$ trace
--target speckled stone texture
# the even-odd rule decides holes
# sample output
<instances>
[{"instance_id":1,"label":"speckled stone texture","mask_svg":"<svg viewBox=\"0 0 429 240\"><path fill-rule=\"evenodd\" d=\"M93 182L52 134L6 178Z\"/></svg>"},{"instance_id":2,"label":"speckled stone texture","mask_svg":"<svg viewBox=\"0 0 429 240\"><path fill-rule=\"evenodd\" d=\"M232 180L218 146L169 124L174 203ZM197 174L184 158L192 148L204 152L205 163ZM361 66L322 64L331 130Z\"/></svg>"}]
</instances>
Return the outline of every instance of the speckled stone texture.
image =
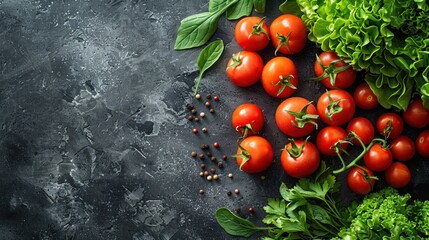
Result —
<instances>
[{"instance_id":1,"label":"speckled stone texture","mask_svg":"<svg viewBox=\"0 0 429 240\"><path fill-rule=\"evenodd\" d=\"M232 36L234 23L221 18L215 37L225 40L226 48L219 62L204 75L200 90L203 100L192 99L193 86L198 74L196 60L201 48L183 51L173 51L177 28L184 17L207 10L207 1L164 0L160 1L136 0L63 0L53 1L37 0L0 0L0 239L67 239L86 240L133 239L137 240L165 239L232 239L217 225L213 215L217 207L242 208L241 215L260 225L267 197L279 197L278 188L283 181L291 184L295 181L285 175L279 164L280 150L287 141L287 137L279 133L274 123L274 112L281 100L268 97L259 84L244 90L229 83L224 71L229 57L240 49ZM217 140L222 147L209 149L219 162L223 154L229 156L235 152L237 133L230 126L230 115L234 108L245 102L257 102L264 110L266 124L262 133L273 145L276 152L274 165L263 174L251 175L239 171L234 159L228 157L222 170L212 161L191 158L191 151L204 152L199 148L203 142L211 146ZM324 90L319 83L305 80L312 77L312 62L317 49L309 42L303 53L291 57L297 64L301 81L297 96L305 96L314 101ZM221 180L209 182L199 176L201 162L217 170ZM188 121L186 103L193 103L199 112L204 111L207 116L198 123ZM278 15L279 1L268 1L266 15L269 23ZM220 102L210 101L216 113L211 114L204 105L206 94L219 95ZM272 57L274 49L270 47L262 53L264 61ZM193 127L209 129L207 133L192 134ZM429 182L426 178L414 180L413 186ZM229 196L225 192L239 188L242 193ZM422 172L429 169L421 164L416 167ZM256 210L252 215L247 212L250 206ZM201 187L206 191L204 195L197 194ZM233 179L227 177L228 173L234 173Z\"/></svg>"}]
</instances>

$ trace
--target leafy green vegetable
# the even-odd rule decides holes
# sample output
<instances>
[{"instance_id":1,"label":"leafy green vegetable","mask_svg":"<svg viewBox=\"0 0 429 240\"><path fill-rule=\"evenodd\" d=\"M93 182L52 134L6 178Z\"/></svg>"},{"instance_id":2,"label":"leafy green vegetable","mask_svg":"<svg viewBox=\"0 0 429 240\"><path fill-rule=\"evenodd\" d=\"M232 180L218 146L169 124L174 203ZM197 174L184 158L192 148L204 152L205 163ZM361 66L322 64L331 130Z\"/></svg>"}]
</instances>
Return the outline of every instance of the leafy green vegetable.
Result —
<instances>
[{"instance_id":1,"label":"leafy green vegetable","mask_svg":"<svg viewBox=\"0 0 429 240\"><path fill-rule=\"evenodd\" d=\"M302 18L309 29L309 39L317 43L323 51L334 51L352 65L355 70L366 70L365 80L377 96L382 107L402 110L406 109L414 91L420 95L424 103L425 107L429 108L429 26L428 22L429 14L429 2L420 0L401 1L391 0L342 0L334 1L312 0L289 0L281 5L280 10L286 13L293 13L297 11L292 6L297 3L302 13Z\"/></svg>"},{"instance_id":2,"label":"leafy green vegetable","mask_svg":"<svg viewBox=\"0 0 429 240\"><path fill-rule=\"evenodd\" d=\"M265 12L266 4L266 0L253 0L253 3L255 11L259 13L263 13Z\"/></svg>"},{"instance_id":3,"label":"leafy green vegetable","mask_svg":"<svg viewBox=\"0 0 429 240\"><path fill-rule=\"evenodd\" d=\"M209 6L208 8L209 12L215 12L221 9L227 4L227 0L210 0L209 2Z\"/></svg>"},{"instance_id":4,"label":"leafy green vegetable","mask_svg":"<svg viewBox=\"0 0 429 240\"><path fill-rule=\"evenodd\" d=\"M238 216L234 214L229 210L225 208L221 208L216 211L215 216L217 221L222 228L229 234L235 236L249 237L255 233L262 230L266 230L267 228L257 226L251 222Z\"/></svg>"},{"instance_id":5,"label":"leafy green vegetable","mask_svg":"<svg viewBox=\"0 0 429 240\"><path fill-rule=\"evenodd\" d=\"M206 43L216 31L219 19L222 14L230 7L240 1L238 0L230 0L226 5L212 12L205 12L193 15L186 18L181 21L181 25L179 27L174 48L177 50L189 49L190 48L198 47Z\"/></svg>"},{"instance_id":6,"label":"leafy green vegetable","mask_svg":"<svg viewBox=\"0 0 429 240\"><path fill-rule=\"evenodd\" d=\"M224 45L223 41L219 39L220 40L216 40L209 44L201 51L199 56L197 60L197 65L200 72L196 85L194 94L197 94L199 85L202 77L205 71L209 69L211 66L215 64L222 54L224 49Z\"/></svg>"},{"instance_id":7,"label":"leafy green vegetable","mask_svg":"<svg viewBox=\"0 0 429 240\"><path fill-rule=\"evenodd\" d=\"M234 5L227 9L226 14L228 20L236 20L244 16L248 16L251 14L253 6L253 0L240 0ZM233 0L229 0L227 1L231 1Z\"/></svg>"}]
</instances>

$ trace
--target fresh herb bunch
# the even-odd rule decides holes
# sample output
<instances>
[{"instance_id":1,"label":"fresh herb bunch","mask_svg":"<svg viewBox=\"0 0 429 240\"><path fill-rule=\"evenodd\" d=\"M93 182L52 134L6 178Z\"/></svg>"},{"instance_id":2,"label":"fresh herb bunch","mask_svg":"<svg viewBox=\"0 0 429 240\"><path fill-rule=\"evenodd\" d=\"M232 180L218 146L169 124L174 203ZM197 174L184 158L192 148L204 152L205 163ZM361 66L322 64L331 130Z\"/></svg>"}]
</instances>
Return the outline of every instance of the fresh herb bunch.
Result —
<instances>
[{"instance_id":1,"label":"fresh herb bunch","mask_svg":"<svg viewBox=\"0 0 429 240\"><path fill-rule=\"evenodd\" d=\"M317 43L323 51L334 51L357 71L366 70L365 79L378 98L379 102L383 107L405 110L414 92L420 95L426 108L429 108L429 2L418 0L401 1L389 0L341 0L335 1L313 0L288 0L280 6L280 10L286 13L302 14L302 18L309 29L309 40Z\"/></svg>"}]
</instances>

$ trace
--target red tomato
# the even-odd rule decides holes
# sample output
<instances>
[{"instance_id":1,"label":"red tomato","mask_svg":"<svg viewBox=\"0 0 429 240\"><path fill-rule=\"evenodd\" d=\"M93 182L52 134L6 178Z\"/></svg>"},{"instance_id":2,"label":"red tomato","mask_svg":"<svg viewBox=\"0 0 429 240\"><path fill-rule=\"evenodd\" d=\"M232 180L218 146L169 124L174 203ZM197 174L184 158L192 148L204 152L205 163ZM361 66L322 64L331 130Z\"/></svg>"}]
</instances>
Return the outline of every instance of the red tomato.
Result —
<instances>
[{"instance_id":1,"label":"red tomato","mask_svg":"<svg viewBox=\"0 0 429 240\"><path fill-rule=\"evenodd\" d=\"M275 116L277 125L281 132L289 136L294 138L307 136L315 129L317 122L317 111L313 104L308 100L304 98L300 97L292 97L284 100L277 108Z\"/></svg>"},{"instance_id":2,"label":"red tomato","mask_svg":"<svg viewBox=\"0 0 429 240\"><path fill-rule=\"evenodd\" d=\"M400 162L395 162L386 170L385 175L385 179L389 186L396 188L402 188L406 186L410 182L411 178L411 173L408 167L404 164Z\"/></svg>"},{"instance_id":3,"label":"red tomato","mask_svg":"<svg viewBox=\"0 0 429 240\"><path fill-rule=\"evenodd\" d=\"M286 57L276 57L272 59L264 66L262 74L261 82L264 89L270 96L278 98L285 98L290 96L294 93L297 88L298 84L298 74L295 65L293 61Z\"/></svg>"},{"instance_id":4,"label":"red tomato","mask_svg":"<svg viewBox=\"0 0 429 240\"><path fill-rule=\"evenodd\" d=\"M364 195L370 193L373 189L375 184L374 173L369 169L365 167L353 167L349 172L347 176L347 183L350 190L355 193L360 195Z\"/></svg>"},{"instance_id":5,"label":"red tomato","mask_svg":"<svg viewBox=\"0 0 429 240\"><path fill-rule=\"evenodd\" d=\"M425 130L419 134L416 140L416 149L419 154L423 157L425 158L429 158L429 130Z\"/></svg>"},{"instance_id":6,"label":"red tomato","mask_svg":"<svg viewBox=\"0 0 429 240\"><path fill-rule=\"evenodd\" d=\"M360 83L355 89L354 94L354 98L356 105L360 108L365 110L369 110L377 108L378 104L378 100L376 96L371 89L367 83Z\"/></svg>"},{"instance_id":7,"label":"red tomato","mask_svg":"<svg viewBox=\"0 0 429 240\"><path fill-rule=\"evenodd\" d=\"M388 133L387 138L389 139L393 139L401 135L402 131L403 131L404 123L400 115L396 113L390 112L386 113L385 113L378 117L378 118L376 122L376 126L378 131L381 135L385 136L386 132Z\"/></svg>"},{"instance_id":8,"label":"red tomato","mask_svg":"<svg viewBox=\"0 0 429 240\"><path fill-rule=\"evenodd\" d=\"M228 76L231 81L238 86L243 87L247 87L252 85L259 81L261 77L264 64L262 58L257 53L249 51L242 51L234 55L228 62L228 66L226 70Z\"/></svg>"},{"instance_id":9,"label":"red tomato","mask_svg":"<svg viewBox=\"0 0 429 240\"><path fill-rule=\"evenodd\" d=\"M392 153L394 159L398 160L399 161L407 161L412 159L415 154L416 150L415 147L414 142L410 137L403 135L401 135L393 140L390 145L392 145L390 149Z\"/></svg>"},{"instance_id":10,"label":"red tomato","mask_svg":"<svg viewBox=\"0 0 429 240\"><path fill-rule=\"evenodd\" d=\"M238 166L241 166L241 169L249 173L258 173L263 171L267 169L271 165L273 158L273 150L271 145L265 138L258 136L251 136L244 139L240 144L241 148L239 147L237 150L236 158Z\"/></svg>"},{"instance_id":11,"label":"red tomato","mask_svg":"<svg viewBox=\"0 0 429 240\"><path fill-rule=\"evenodd\" d=\"M420 98L416 98L411 101L406 110L403 114L403 117L406 123L410 126L416 128L424 128L428 126L429 124L429 109L426 109L423 105L422 99Z\"/></svg>"},{"instance_id":12,"label":"red tomato","mask_svg":"<svg viewBox=\"0 0 429 240\"><path fill-rule=\"evenodd\" d=\"M295 54L301 51L304 47L307 40L307 29L305 23L297 16L290 14L285 14L278 17L271 23L270 30L270 36L273 44L276 49L276 53L278 51L284 54Z\"/></svg>"},{"instance_id":13,"label":"red tomato","mask_svg":"<svg viewBox=\"0 0 429 240\"><path fill-rule=\"evenodd\" d=\"M250 103L246 103L239 106L233 111L232 116L232 124L234 128L244 136L253 135L261 130L264 124L264 117L263 113L261 109L258 105Z\"/></svg>"},{"instance_id":14,"label":"red tomato","mask_svg":"<svg viewBox=\"0 0 429 240\"><path fill-rule=\"evenodd\" d=\"M239 45L245 50L254 51L258 51L263 49L267 46L270 41L269 36L269 28L267 24L264 19L259 17L253 16L243 18L236 24L234 34L236 40Z\"/></svg>"},{"instance_id":15,"label":"red tomato","mask_svg":"<svg viewBox=\"0 0 429 240\"><path fill-rule=\"evenodd\" d=\"M337 154L334 147L337 142L341 140L344 140L347 136L347 134L345 130L340 127L336 126L328 126L322 129L321 129L317 135L316 142L316 144L320 152L321 153L328 156L337 156ZM348 144L346 143L341 143L340 145L345 151L347 148ZM340 154L344 152L339 152Z\"/></svg>"},{"instance_id":16,"label":"red tomato","mask_svg":"<svg viewBox=\"0 0 429 240\"><path fill-rule=\"evenodd\" d=\"M364 156L364 162L367 167L373 171L380 172L386 170L392 163L392 159L393 159L391 151L387 148L384 148L381 144L377 142L372 146Z\"/></svg>"},{"instance_id":17,"label":"red tomato","mask_svg":"<svg viewBox=\"0 0 429 240\"><path fill-rule=\"evenodd\" d=\"M315 61L314 66L314 71L316 76L321 79L321 83L328 89L343 89L347 88L353 84L356 78L356 71L346 63L338 57L337 53L330 51L332 52L322 52L318 57L319 59ZM320 78L325 77L322 79Z\"/></svg>"},{"instance_id":18,"label":"red tomato","mask_svg":"<svg viewBox=\"0 0 429 240\"><path fill-rule=\"evenodd\" d=\"M368 145L373 139L375 134L375 131L373 125L370 120L364 117L358 117L354 118L348 123L347 128L347 132L354 132L360 139L363 143L364 145ZM360 146L361 144L357 139L353 139L353 144L358 145Z\"/></svg>"},{"instance_id":19,"label":"red tomato","mask_svg":"<svg viewBox=\"0 0 429 240\"><path fill-rule=\"evenodd\" d=\"M313 143L307 141L301 140L294 141L295 145L291 142L287 144L281 155L281 164L285 172L290 176L296 178L300 178L307 177L314 173L318 168L320 164L320 155L316 147Z\"/></svg>"},{"instance_id":20,"label":"red tomato","mask_svg":"<svg viewBox=\"0 0 429 240\"><path fill-rule=\"evenodd\" d=\"M354 115L355 111L355 105L353 97L345 90L338 89L336 90L330 90L321 95L318 100L317 105L317 109L321 120L329 125L339 126L344 124L350 121Z\"/></svg>"}]
</instances>

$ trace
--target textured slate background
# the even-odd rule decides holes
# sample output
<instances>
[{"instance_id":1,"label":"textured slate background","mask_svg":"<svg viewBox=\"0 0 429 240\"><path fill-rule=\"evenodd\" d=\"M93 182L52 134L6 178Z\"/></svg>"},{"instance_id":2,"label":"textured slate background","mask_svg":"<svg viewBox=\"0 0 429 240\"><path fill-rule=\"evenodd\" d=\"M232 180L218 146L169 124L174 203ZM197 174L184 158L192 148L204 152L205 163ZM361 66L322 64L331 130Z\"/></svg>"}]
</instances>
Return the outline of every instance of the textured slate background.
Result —
<instances>
[{"instance_id":1,"label":"textured slate background","mask_svg":"<svg viewBox=\"0 0 429 240\"><path fill-rule=\"evenodd\" d=\"M240 50L232 36L234 23L221 18L215 38L224 39L226 48L221 60L204 76L201 87L201 95L218 95L222 101L211 103L217 113L209 114L203 100L199 101L192 98L192 89L198 73L195 62L201 48L184 51L173 51L175 37L181 18L207 10L207 1L166 0L162 1L116 0L91 1L87 0L63 1L1 0L0 6L0 239L230 239L215 222L213 214L218 207L241 208L240 214L259 224L263 216L262 207L268 197L279 196L277 190L283 180L291 185L294 181L285 175L277 162L264 174L250 175L239 171L234 160L230 158L224 162L225 170L219 170L220 181L208 182L198 176L200 160L190 158L190 152L198 150L201 143L221 142L221 149L212 149L214 156L230 155L235 151L237 134L230 126L230 114L240 103L253 102L263 107L267 123L261 133L272 142L278 158L287 138L279 133L274 123L274 111L280 100L268 97L259 84L245 89L237 88L229 82L224 71L228 57ZM312 62L317 49L309 42L303 53L290 57L296 62L301 80L312 77ZM314 101L324 89L318 83L302 80L296 96L305 96ZM204 111L209 115L198 124L188 122L186 118L189 112L184 106L192 102L199 111ZM417 197L428 198L415 190L428 182L427 176L420 175L414 178L410 189ZM276 9L282 1L268 1L266 16L269 23L281 13ZM412 167L426 173L429 167L417 159ZM190 131L194 127L208 127L208 133L195 135ZM227 196L226 190L241 189L241 195ZM273 49L269 48L262 53L265 60L273 56ZM215 163L205 160L208 167L216 167ZM202 196L197 193L202 187L207 192ZM255 208L253 215L246 212L249 207ZM233 180L225 177L230 172L234 174ZM369 116L374 121L376 113ZM263 181L259 178L263 175L267 178Z\"/></svg>"}]
</instances>

